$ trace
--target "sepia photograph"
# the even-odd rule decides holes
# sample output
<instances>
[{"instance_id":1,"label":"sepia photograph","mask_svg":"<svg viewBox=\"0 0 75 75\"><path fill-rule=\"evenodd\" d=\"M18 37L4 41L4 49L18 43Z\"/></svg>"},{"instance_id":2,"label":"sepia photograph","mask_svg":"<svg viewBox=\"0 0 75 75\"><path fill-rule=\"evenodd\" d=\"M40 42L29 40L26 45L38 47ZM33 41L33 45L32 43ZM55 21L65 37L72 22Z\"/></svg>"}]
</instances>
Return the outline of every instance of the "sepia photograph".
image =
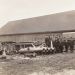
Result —
<instances>
[{"instance_id":1,"label":"sepia photograph","mask_svg":"<svg viewBox=\"0 0 75 75\"><path fill-rule=\"evenodd\" d=\"M75 75L75 0L0 0L0 75Z\"/></svg>"}]
</instances>

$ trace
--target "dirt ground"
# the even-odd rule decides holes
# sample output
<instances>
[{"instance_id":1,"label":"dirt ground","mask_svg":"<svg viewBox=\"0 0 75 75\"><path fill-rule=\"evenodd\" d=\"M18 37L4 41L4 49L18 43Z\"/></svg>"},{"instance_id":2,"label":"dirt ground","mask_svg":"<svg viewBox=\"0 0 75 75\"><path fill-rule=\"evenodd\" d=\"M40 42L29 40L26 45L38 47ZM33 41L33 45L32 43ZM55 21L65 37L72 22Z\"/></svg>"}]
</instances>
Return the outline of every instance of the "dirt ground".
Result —
<instances>
[{"instance_id":1,"label":"dirt ground","mask_svg":"<svg viewBox=\"0 0 75 75\"><path fill-rule=\"evenodd\" d=\"M34 58L25 58L21 55L19 55L7 56L7 59L2 59L4 60L0 59L0 75L75 75L75 52L73 53L65 53L59 54L61 53L57 54L49 55L44 55L38 56Z\"/></svg>"}]
</instances>

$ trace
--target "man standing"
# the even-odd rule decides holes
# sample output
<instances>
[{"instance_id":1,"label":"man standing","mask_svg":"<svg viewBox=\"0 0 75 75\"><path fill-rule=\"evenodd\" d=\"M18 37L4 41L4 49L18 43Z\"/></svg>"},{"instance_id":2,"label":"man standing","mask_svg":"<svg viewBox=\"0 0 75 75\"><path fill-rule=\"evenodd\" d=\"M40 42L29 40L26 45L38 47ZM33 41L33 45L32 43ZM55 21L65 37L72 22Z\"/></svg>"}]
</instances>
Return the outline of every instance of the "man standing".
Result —
<instances>
[{"instance_id":1,"label":"man standing","mask_svg":"<svg viewBox=\"0 0 75 75\"><path fill-rule=\"evenodd\" d=\"M63 43L61 38L59 41L59 45L60 53L64 52L63 51Z\"/></svg>"},{"instance_id":2,"label":"man standing","mask_svg":"<svg viewBox=\"0 0 75 75\"><path fill-rule=\"evenodd\" d=\"M72 54L74 51L74 40L70 40L70 50Z\"/></svg>"},{"instance_id":3,"label":"man standing","mask_svg":"<svg viewBox=\"0 0 75 75\"><path fill-rule=\"evenodd\" d=\"M56 48L56 53L59 53L60 51L59 47L60 43L58 38L55 38L54 44L55 50Z\"/></svg>"},{"instance_id":4,"label":"man standing","mask_svg":"<svg viewBox=\"0 0 75 75\"><path fill-rule=\"evenodd\" d=\"M68 52L69 44L70 46L69 39L68 41L66 40L63 41L63 46L65 50L65 52Z\"/></svg>"},{"instance_id":5,"label":"man standing","mask_svg":"<svg viewBox=\"0 0 75 75\"><path fill-rule=\"evenodd\" d=\"M47 36L45 39L45 43L47 47L50 47L51 42L51 38Z\"/></svg>"}]
</instances>

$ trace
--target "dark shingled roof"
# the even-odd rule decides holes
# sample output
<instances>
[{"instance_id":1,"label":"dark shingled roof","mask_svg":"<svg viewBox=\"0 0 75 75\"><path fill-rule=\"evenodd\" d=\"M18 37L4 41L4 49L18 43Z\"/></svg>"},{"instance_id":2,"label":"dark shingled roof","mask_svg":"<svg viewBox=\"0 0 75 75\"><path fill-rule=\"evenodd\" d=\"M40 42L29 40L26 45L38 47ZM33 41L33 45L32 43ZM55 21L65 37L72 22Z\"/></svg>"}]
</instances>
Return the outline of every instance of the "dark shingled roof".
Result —
<instances>
[{"instance_id":1,"label":"dark shingled roof","mask_svg":"<svg viewBox=\"0 0 75 75\"><path fill-rule=\"evenodd\" d=\"M74 11L63 12L54 14L48 15L37 17L26 19L19 20L8 22L5 26L0 29L0 35L16 34L18 34L30 33L45 32L51 32L62 31L75 30L75 11L73 10Z\"/></svg>"}]
</instances>

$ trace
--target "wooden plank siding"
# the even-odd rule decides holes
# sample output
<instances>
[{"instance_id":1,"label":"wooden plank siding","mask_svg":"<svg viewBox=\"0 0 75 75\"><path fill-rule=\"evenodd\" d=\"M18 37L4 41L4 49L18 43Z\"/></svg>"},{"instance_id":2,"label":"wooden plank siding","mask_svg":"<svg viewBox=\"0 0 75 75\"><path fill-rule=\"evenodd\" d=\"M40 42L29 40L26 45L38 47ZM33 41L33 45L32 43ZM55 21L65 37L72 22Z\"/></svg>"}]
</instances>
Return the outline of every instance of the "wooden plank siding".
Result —
<instances>
[{"instance_id":1,"label":"wooden plank siding","mask_svg":"<svg viewBox=\"0 0 75 75\"><path fill-rule=\"evenodd\" d=\"M41 34L27 34L23 35L25 34L20 35L22 34L18 35L20 34L16 35L4 35L6 36L2 35L0 37L0 41L3 42L10 42L8 41L17 42L28 42L39 41L44 42L45 38L45 36L49 36L53 38L54 40L56 36L57 37L63 38L62 37L62 33L43 33Z\"/></svg>"}]
</instances>

